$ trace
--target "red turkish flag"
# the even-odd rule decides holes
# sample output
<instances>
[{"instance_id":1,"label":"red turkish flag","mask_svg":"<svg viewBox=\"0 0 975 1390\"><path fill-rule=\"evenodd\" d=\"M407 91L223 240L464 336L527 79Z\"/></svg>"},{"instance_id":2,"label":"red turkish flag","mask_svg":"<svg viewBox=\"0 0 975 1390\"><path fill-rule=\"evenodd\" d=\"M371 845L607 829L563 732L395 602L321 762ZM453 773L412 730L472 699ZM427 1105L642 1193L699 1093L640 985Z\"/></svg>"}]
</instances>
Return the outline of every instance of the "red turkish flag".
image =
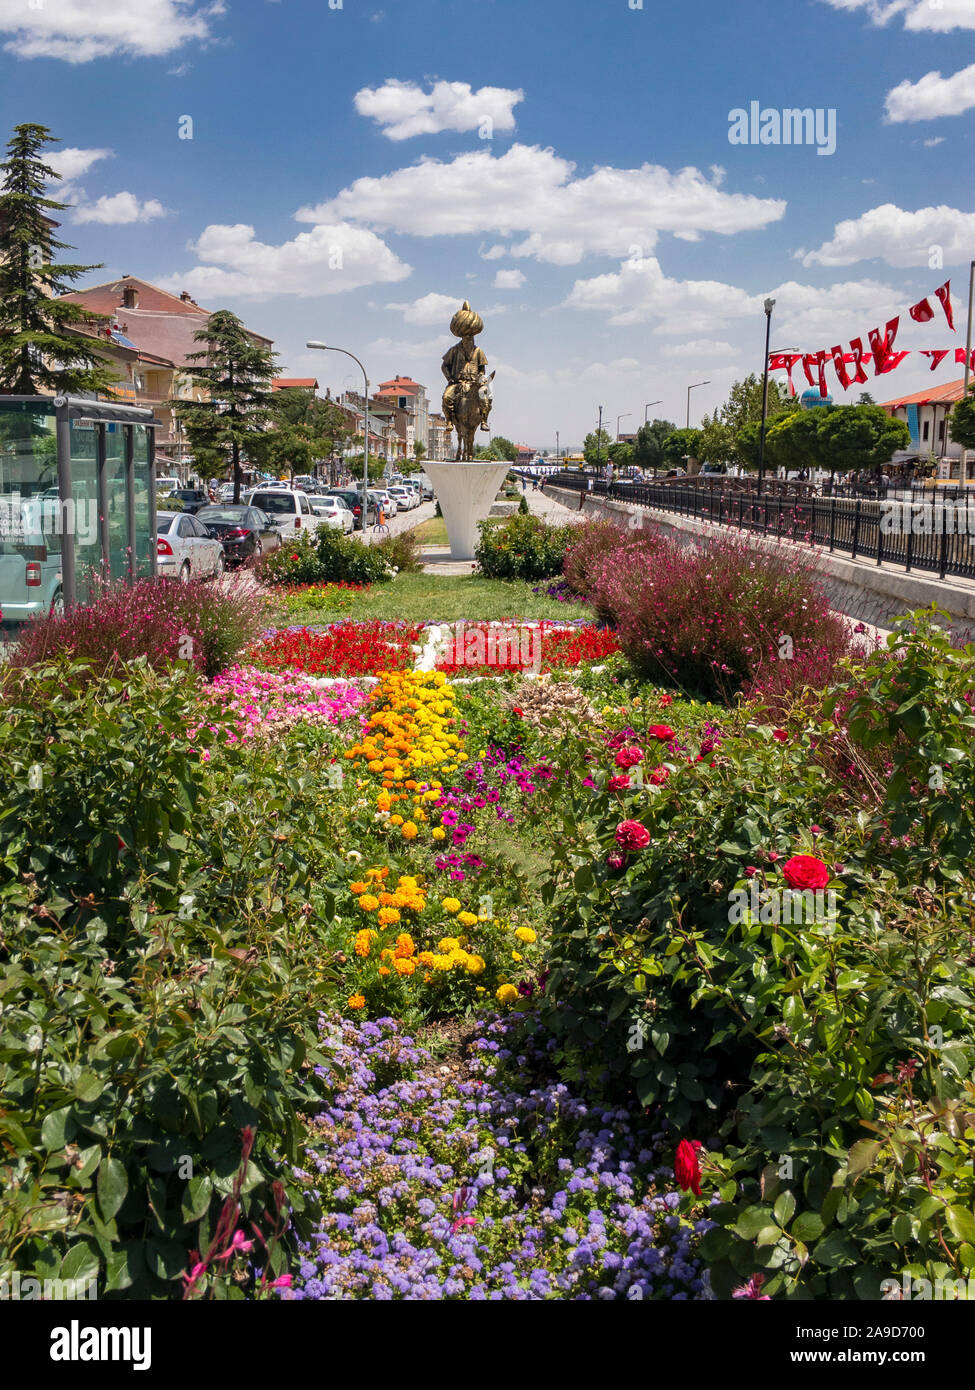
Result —
<instances>
[{"instance_id":1,"label":"red turkish flag","mask_svg":"<svg viewBox=\"0 0 975 1390\"><path fill-rule=\"evenodd\" d=\"M934 371L941 362L948 354L950 350L921 350L922 355L928 355L931 359L930 371Z\"/></svg>"},{"instance_id":2,"label":"red turkish flag","mask_svg":"<svg viewBox=\"0 0 975 1390\"><path fill-rule=\"evenodd\" d=\"M899 324L899 315L886 323L884 335L881 340L879 329L870 330L868 335L875 364L875 375L880 375L891 369L886 365L892 354L893 344L897 335Z\"/></svg>"},{"instance_id":3,"label":"red turkish flag","mask_svg":"<svg viewBox=\"0 0 975 1390\"><path fill-rule=\"evenodd\" d=\"M789 392L791 396L795 396L795 387L792 377L792 372L795 365L801 358L801 353L770 353L768 365L770 371L777 370L786 370L788 378Z\"/></svg>"},{"instance_id":4,"label":"red turkish flag","mask_svg":"<svg viewBox=\"0 0 975 1390\"><path fill-rule=\"evenodd\" d=\"M964 365L966 360L966 350L958 347L955 351L955 360L956 364ZM975 349L972 349L972 355L971 366L975 366Z\"/></svg>"},{"instance_id":5,"label":"red turkish flag","mask_svg":"<svg viewBox=\"0 0 975 1390\"><path fill-rule=\"evenodd\" d=\"M949 328L955 332L950 296L950 279L941 287L936 290L935 293L943 308Z\"/></svg>"},{"instance_id":6,"label":"red turkish flag","mask_svg":"<svg viewBox=\"0 0 975 1390\"><path fill-rule=\"evenodd\" d=\"M861 338L854 338L850 343L853 358L854 372L853 381L859 384L867 383L869 377L863 365L863 359L870 354L865 353Z\"/></svg>"},{"instance_id":7,"label":"red turkish flag","mask_svg":"<svg viewBox=\"0 0 975 1390\"><path fill-rule=\"evenodd\" d=\"M909 314L914 321L921 323L929 322L934 316L934 312L927 298L925 298L909 308Z\"/></svg>"},{"instance_id":8,"label":"red turkish flag","mask_svg":"<svg viewBox=\"0 0 975 1390\"><path fill-rule=\"evenodd\" d=\"M844 390L848 390L853 383L853 379L847 371L847 364L852 364L854 360L853 354L844 354L842 345L836 345L832 349L833 362L840 385Z\"/></svg>"}]
</instances>

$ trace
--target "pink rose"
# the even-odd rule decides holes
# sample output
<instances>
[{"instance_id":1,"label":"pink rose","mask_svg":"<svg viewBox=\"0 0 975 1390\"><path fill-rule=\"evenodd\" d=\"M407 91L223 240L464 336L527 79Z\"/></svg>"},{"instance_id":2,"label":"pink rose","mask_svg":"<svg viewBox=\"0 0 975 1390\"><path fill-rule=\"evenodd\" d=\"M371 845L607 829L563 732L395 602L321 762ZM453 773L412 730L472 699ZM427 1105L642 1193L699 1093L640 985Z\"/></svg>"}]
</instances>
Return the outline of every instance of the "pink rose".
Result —
<instances>
[{"instance_id":1,"label":"pink rose","mask_svg":"<svg viewBox=\"0 0 975 1390\"><path fill-rule=\"evenodd\" d=\"M607 785L610 791L620 791L626 789L630 786L630 779L628 775L618 775L610 778Z\"/></svg>"},{"instance_id":2,"label":"pink rose","mask_svg":"<svg viewBox=\"0 0 975 1390\"><path fill-rule=\"evenodd\" d=\"M623 768L628 768L634 766L642 761L643 755L642 750L636 746L622 747L617 753L615 757L615 762L618 767Z\"/></svg>"},{"instance_id":3,"label":"pink rose","mask_svg":"<svg viewBox=\"0 0 975 1390\"><path fill-rule=\"evenodd\" d=\"M661 785L669 778L670 774L667 768L661 766L654 769L649 778L650 784L656 786Z\"/></svg>"},{"instance_id":4,"label":"pink rose","mask_svg":"<svg viewBox=\"0 0 975 1390\"><path fill-rule=\"evenodd\" d=\"M610 851L606 857L606 864L612 870L617 870L622 869L626 861L624 854L619 851Z\"/></svg>"}]
</instances>

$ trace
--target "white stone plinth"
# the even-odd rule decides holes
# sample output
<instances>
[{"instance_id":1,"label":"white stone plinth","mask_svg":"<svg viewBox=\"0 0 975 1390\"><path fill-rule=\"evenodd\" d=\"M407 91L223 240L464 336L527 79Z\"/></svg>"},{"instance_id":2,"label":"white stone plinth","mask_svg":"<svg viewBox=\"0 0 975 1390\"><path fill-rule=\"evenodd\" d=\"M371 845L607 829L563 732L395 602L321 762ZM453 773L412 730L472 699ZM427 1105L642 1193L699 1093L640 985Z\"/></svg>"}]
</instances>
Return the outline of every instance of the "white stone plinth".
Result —
<instances>
[{"instance_id":1,"label":"white stone plinth","mask_svg":"<svg viewBox=\"0 0 975 1390\"><path fill-rule=\"evenodd\" d=\"M510 468L510 463L489 461L452 462L424 460L424 470L432 483L441 507L449 539L451 560L467 560L473 558L478 539L478 523L487 518L502 482Z\"/></svg>"}]
</instances>

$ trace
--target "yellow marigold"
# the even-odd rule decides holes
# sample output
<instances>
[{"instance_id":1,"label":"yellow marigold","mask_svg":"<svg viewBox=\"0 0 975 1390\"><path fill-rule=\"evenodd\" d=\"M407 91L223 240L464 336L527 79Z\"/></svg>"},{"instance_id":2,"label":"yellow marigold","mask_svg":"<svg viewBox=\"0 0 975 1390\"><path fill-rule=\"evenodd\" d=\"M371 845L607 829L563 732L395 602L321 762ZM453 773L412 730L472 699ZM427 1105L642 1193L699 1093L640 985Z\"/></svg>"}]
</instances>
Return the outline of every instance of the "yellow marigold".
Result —
<instances>
[{"instance_id":1,"label":"yellow marigold","mask_svg":"<svg viewBox=\"0 0 975 1390\"><path fill-rule=\"evenodd\" d=\"M416 837L418 833L418 826L412 821L408 821L403 824L401 833L404 839L410 840Z\"/></svg>"},{"instance_id":2,"label":"yellow marigold","mask_svg":"<svg viewBox=\"0 0 975 1390\"><path fill-rule=\"evenodd\" d=\"M438 950L443 953L447 954L458 949L460 944L458 938L446 937L441 940L438 944Z\"/></svg>"},{"instance_id":3,"label":"yellow marigold","mask_svg":"<svg viewBox=\"0 0 975 1390\"><path fill-rule=\"evenodd\" d=\"M411 936L407 933L402 933L397 936L395 954L397 958L405 958L412 957L415 952L415 946Z\"/></svg>"},{"instance_id":4,"label":"yellow marigold","mask_svg":"<svg viewBox=\"0 0 975 1390\"><path fill-rule=\"evenodd\" d=\"M516 987L511 984L504 984L497 989L495 996L499 1003L506 1005L510 1005L517 1001L518 997L518 992Z\"/></svg>"},{"instance_id":5,"label":"yellow marigold","mask_svg":"<svg viewBox=\"0 0 975 1390\"><path fill-rule=\"evenodd\" d=\"M441 904L445 911L452 914L460 911L461 907L461 903L458 899L451 897L447 897L443 899Z\"/></svg>"},{"instance_id":6,"label":"yellow marigold","mask_svg":"<svg viewBox=\"0 0 975 1390\"><path fill-rule=\"evenodd\" d=\"M406 896L403 905L414 911L421 911L426 907L425 898L418 892Z\"/></svg>"},{"instance_id":7,"label":"yellow marigold","mask_svg":"<svg viewBox=\"0 0 975 1390\"><path fill-rule=\"evenodd\" d=\"M434 953L427 951L423 951L417 957L418 961L425 966L432 967L434 960Z\"/></svg>"},{"instance_id":8,"label":"yellow marigold","mask_svg":"<svg viewBox=\"0 0 975 1390\"><path fill-rule=\"evenodd\" d=\"M397 881L398 888L414 888L418 886L418 880L416 876L408 875L400 875Z\"/></svg>"},{"instance_id":9,"label":"yellow marigold","mask_svg":"<svg viewBox=\"0 0 975 1390\"><path fill-rule=\"evenodd\" d=\"M465 963L467 971L473 975L478 975L484 971L486 967L486 963L482 956L474 954L468 955Z\"/></svg>"},{"instance_id":10,"label":"yellow marigold","mask_svg":"<svg viewBox=\"0 0 975 1390\"><path fill-rule=\"evenodd\" d=\"M383 771L383 763L379 760L370 760L367 764L368 770L375 773Z\"/></svg>"},{"instance_id":11,"label":"yellow marigold","mask_svg":"<svg viewBox=\"0 0 975 1390\"><path fill-rule=\"evenodd\" d=\"M461 911L458 915L457 919L462 925L469 927L477 924L478 919L476 915L466 911Z\"/></svg>"},{"instance_id":12,"label":"yellow marigold","mask_svg":"<svg viewBox=\"0 0 975 1390\"><path fill-rule=\"evenodd\" d=\"M451 964L449 955L435 955L433 959L433 964L434 970L442 972L450 970Z\"/></svg>"},{"instance_id":13,"label":"yellow marigold","mask_svg":"<svg viewBox=\"0 0 975 1390\"><path fill-rule=\"evenodd\" d=\"M523 959L522 955L516 951L511 951L511 958L516 962L521 963Z\"/></svg>"},{"instance_id":14,"label":"yellow marigold","mask_svg":"<svg viewBox=\"0 0 975 1390\"><path fill-rule=\"evenodd\" d=\"M403 825L404 821L402 816L398 814L395 814L390 817L390 823L393 825Z\"/></svg>"},{"instance_id":15,"label":"yellow marigold","mask_svg":"<svg viewBox=\"0 0 975 1390\"><path fill-rule=\"evenodd\" d=\"M385 811L389 810L391 806L391 800L389 794L384 791L379 794L376 801L377 809Z\"/></svg>"},{"instance_id":16,"label":"yellow marigold","mask_svg":"<svg viewBox=\"0 0 975 1390\"><path fill-rule=\"evenodd\" d=\"M378 972L380 976L389 976L391 972L389 968L385 966L380 966Z\"/></svg>"},{"instance_id":17,"label":"yellow marigold","mask_svg":"<svg viewBox=\"0 0 975 1390\"><path fill-rule=\"evenodd\" d=\"M400 921L401 915L397 909L389 907L379 909L378 916L378 920L381 925L386 926L394 925Z\"/></svg>"},{"instance_id":18,"label":"yellow marigold","mask_svg":"<svg viewBox=\"0 0 975 1390\"><path fill-rule=\"evenodd\" d=\"M416 967L414 960L407 958L400 958L395 961L395 969L397 974L401 976L413 976Z\"/></svg>"},{"instance_id":19,"label":"yellow marigold","mask_svg":"<svg viewBox=\"0 0 975 1390\"><path fill-rule=\"evenodd\" d=\"M379 903L378 898L371 894L364 894L358 898L358 906L365 911L372 911L379 907Z\"/></svg>"},{"instance_id":20,"label":"yellow marigold","mask_svg":"<svg viewBox=\"0 0 975 1390\"><path fill-rule=\"evenodd\" d=\"M528 944L534 943L537 939L537 934L533 929L526 927L519 927L514 933L517 939L523 943Z\"/></svg>"},{"instance_id":21,"label":"yellow marigold","mask_svg":"<svg viewBox=\"0 0 975 1390\"><path fill-rule=\"evenodd\" d=\"M446 838L446 832L442 827L438 827L432 830L432 838L435 840L442 840Z\"/></svg>"},{"instance_id":22,"label":"yellow marigold","mask_svg":"<svg viewBox=\"0 0 975 1390\"><path fill-rule=\"evenodd\" d=\"M356 954L361 957L366 957L370 954L371 944L371 934L368 930L358 931L355 938L354 949Z\"/></svg>"},{"instance_id":23,"label":"yellow marigold","mask_svg":"<svg viewBox=\"0 0 975 1390\"><path fill-rule=\"evenodd\" d=\"M355 993L349 997L347 1002L350 1009L356 1010L364 1007L366 1002L364 995L360 993Z\"/></svg>"},{"instance_id":24,"label":"yellow marigold","mask_svg":"<svg viewBox=\"0 0 975 1390\"><path fill-rule=\"evenodd\" d=\"M352 893L357 895L363 893L367 890L368 884L356 881L350 884L350 890Z\"/></svg>"}]
</instances>

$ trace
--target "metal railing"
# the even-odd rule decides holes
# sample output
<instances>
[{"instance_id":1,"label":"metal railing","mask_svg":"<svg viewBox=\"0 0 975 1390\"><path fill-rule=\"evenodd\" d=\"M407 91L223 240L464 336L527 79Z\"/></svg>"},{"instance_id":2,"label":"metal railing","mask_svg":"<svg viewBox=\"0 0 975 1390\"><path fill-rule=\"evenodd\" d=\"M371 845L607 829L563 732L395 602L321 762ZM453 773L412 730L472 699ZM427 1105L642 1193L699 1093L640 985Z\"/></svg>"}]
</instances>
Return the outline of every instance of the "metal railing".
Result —
<instances>
[{"instance_id":1,"label":"metal railing","mask_svg":"<svg viewBox=\"0 0 975 1390\"><path fill-rule=\"evenodd\" d=\"M858 558L936 574L942 580L948 577L975 578L975 498L959 506L939 499L919 502L812 497L800 498L677 484L683 480L619 485L565 470L547 484L782 539L819 546L830 553L839 552Z\"/></svg>"}]
</instances>

